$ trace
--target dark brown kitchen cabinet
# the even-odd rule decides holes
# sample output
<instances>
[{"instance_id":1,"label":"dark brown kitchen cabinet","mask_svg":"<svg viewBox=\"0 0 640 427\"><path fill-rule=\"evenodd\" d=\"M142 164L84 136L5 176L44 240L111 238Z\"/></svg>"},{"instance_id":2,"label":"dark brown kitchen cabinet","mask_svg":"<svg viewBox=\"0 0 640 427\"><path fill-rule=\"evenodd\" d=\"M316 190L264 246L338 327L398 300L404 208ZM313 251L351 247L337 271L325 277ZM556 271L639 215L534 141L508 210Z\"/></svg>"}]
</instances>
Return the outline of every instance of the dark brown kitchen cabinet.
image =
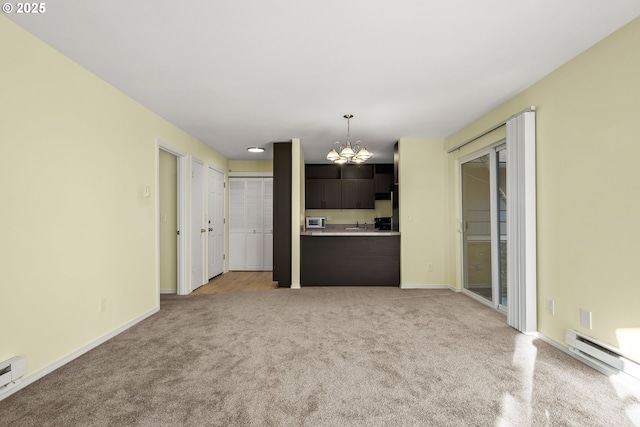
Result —
<instances>
[{"instance_id":1,"label":"dark brown kitchen cabinet","mask_svg":"<svg viewBox=\"0 0 640 427\"><path fill-rule=\"evenodd\" d=\"M394 173L394 164L375 164L374 183L375 181L375 196L376 200L391 200L391 193L393 185Z\"/></svg>"},{"instance_id":2,"label":"dark brown kitchen cabinet","mask_svg":"<svg viewBox=\"0 0 640 427\"><path fill-rule=\"evenodd\" d=\"M328 165L324 164L306 164L306 179L341 179L341 166L333 164Z\"/></svg>"},{"instance_id":3,"label":"dark brown kitchen cabinet","mask_svg":"<svg viewBox=\"0 0 640 427\"><path fill-rule=\"evenodd\" d=\"M342 179L374 179L374 164L349 164L342 166Z\"/></svg>"},{"instance_id":4,"label":"dark brown kitchen cabinet","mask_svg":"<svg viewBox=\"0 0 640 427\"><path fill-rule=\"evenodd\" d=\"M306 179L305 200L305 209L340 209L342 200L341 180L337 179Z\"/></svg>"},{"instance_id":5,"label":"dark brown kitchen cabinet","mask_svg":"<svg viewBox=\"0 0 640 427\"><path fill-rule=\"evenodd\" d=\"M395 185L399 185L399 150L398 143L397 141L394 145L394 173L393 184Z\"/></svg>"},{"instance_id":6,"label":"dark brown kitchen cabinet","mask_svg":"<svg viewBox=\"0 0 640 427\"><path fill-rule=\"evenodd\" d=\"M373 179L342 179L342 209L375 209L375 187Z\"/></svg>"},{"instance_id":7,"label":"dark brown kitchen cabinet","mask_svg":"<svg viewBox=\"0 0 640 427\"><path fill-rule=\"evenodd\" d=\"M302 235L301 240L300 281L302 286L400 286L400 235L386 236L310 236ZM366 268L354 268L354 266L366 266ZM351 262L345 263L345 258Z\"/></svg>"}]
</instances>

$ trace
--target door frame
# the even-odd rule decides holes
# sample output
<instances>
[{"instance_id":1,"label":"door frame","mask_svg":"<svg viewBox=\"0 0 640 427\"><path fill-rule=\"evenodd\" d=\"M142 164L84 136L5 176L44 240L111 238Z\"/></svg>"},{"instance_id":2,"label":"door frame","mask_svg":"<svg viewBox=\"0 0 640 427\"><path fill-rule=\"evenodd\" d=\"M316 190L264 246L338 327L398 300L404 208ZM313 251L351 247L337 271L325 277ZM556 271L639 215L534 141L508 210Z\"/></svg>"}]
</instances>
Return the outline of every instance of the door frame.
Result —
<instances>
[{"instance_id":1,"label":"door frame","mask_svg":"<svg viewBox=\"0 0 640 427\"><path fill-rule=\"evenodd\" d=\"M159 162L160 154L160 150L165 151L177 157L177 226L179 233L177 237L178 244L177 253L177 295L186 295L190 292L187 290L186 247L187 249L186 201L187 161L187 154L177 149L171 145L161 140L156 139L156 187L157 191L156 204L156 266L158 307L160 303L160 202L159 197L160 167Z\"/></svg>"},{"instance_id":2,"label":"door frame","mask_svg":"<svg viewBox=\"0 0 640 427\"><path fill-rule=\"evenodd\" d=\"M495 155L499 149L506 145L506 138L501 140L486 147L464 156L457 160L458 188L459 199L458 208L458 216L460 219L460 260L461 276L462 280L461 285L461 292L470 297L495 309L503 314L507 315L507 308L500 303L500 299L497 297L499 286L499 246L500 241L499 230L499 222L495 221L500 212L497 212L498 206L494 201L497 199L496 188L497 190L497 178L495 173L490 173L490 214L491 222L490 226L491 232L491 278L492 300L490 301L465 288L467 277L465 262L465 232L463 199L463 183L462 168L463 164L488 154L490 161L490 169L493 170L496 166L496 160ZM497 238L498 245L495 244ZM507 299L509 304L509 295Z\"/></svg>"}]
</instances>

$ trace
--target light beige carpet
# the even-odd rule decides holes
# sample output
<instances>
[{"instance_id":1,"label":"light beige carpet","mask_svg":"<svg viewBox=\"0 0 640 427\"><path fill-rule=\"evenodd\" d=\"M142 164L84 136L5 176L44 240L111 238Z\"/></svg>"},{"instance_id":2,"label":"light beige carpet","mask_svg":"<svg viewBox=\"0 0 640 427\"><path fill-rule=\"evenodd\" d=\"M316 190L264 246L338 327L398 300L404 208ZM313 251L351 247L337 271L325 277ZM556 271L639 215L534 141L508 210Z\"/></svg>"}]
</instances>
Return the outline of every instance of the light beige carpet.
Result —
<instances>
[{"instance_id":1,"label":"light beige carpet","mask_svg":"<svg viewBox=\"0 0 640 427\"><path fill-rule=\"evenodd\" d=\"M518 333L507 325L504 316L463 295L448 291L402 290L395 288L336 288L330 287L203 295L186 297L163 296L160 312L0 403L0 424L15 426L630 426L640 424L640 403L637 397L615 387L609 379L544 342Z\"/></svg>"}]
</instances>

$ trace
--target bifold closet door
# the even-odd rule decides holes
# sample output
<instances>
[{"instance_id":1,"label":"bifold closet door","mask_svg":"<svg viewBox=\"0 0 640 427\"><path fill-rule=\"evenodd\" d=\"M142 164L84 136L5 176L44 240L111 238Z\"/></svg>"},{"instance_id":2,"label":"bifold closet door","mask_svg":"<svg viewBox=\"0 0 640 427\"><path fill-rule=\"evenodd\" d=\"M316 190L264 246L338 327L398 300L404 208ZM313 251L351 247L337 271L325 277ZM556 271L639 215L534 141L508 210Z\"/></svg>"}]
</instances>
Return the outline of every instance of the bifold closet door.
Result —
<instances>
[{"instance_id":1,"label":"bifold closet door","mask_svg":"<svg viewBox=\"0 0 640 427\"><path fill-rule=\"evenodd\" d=\"M263 231L263 270L268 271L273 271L273 178L264 178L264 186Z\"/></svg>"},{"instance_id":2,"label":"bifold closet door","mask_svg":"<svg viewBox=\"0 0 640 427\"><path fill-rule=\"evenodd\" d=\"M258 271L271 270L273 265L272 245L273 197L273 182L271 178L231 178L229 195L230 199L229 240L229 266L230 270L239 270Z\"/></svg>"},{"instance_id":3,"label":"bifold closet door","mask_svg":"<svg viewBox=\"0 0 640 427\"><path fill-rule=\"evenodd\" d=\"M244 270L246 265L245 246L245 181L241 179L229 179L229 186L229 270Z\"/></svg>"},{"instance_id":4,"label":"bifold closet door","mask_svg":"<svg viewBox=\"0 0 640 427\"><path fill-rule=\"evenodd\" d=\"M247 178L245 186L245 209L246 227L245 231L246 253L245 270L262 270L263 266L263 235L264 231L263 226L263 196L264 184L262 178Z\"/></svg>"}]
</instances>

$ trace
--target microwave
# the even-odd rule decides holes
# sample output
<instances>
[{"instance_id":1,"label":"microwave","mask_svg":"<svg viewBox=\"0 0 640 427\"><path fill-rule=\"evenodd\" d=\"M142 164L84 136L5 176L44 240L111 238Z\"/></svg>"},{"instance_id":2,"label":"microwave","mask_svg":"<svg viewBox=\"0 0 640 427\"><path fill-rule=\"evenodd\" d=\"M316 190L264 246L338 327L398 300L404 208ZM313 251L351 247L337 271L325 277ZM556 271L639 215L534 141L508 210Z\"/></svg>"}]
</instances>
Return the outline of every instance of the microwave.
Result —
<instances>
[{"instance_id":1,"label":"microwave","mask_svg":"<svg viewBox=\"0 0 640 427\"><path fill-rule=\"evenodd\" d=\"M325 228L326 221L325 217L306 217L306 227L307 229L320 228Z\"/></svg>"}]
</instances>

